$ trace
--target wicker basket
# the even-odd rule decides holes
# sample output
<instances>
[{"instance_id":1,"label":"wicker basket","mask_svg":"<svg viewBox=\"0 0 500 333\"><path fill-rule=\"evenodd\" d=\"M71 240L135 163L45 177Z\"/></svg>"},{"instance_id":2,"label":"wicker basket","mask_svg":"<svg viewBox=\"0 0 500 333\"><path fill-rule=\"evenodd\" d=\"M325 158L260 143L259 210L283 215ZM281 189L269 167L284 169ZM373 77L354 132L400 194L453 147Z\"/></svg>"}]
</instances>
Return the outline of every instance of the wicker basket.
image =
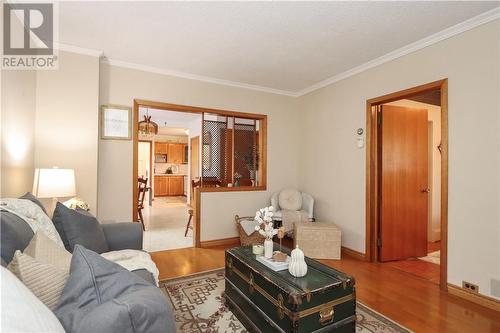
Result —
<instances>
[{"instance_id":1,"label":"wicker basket","mask_svg":"<svg viewBox=\"0 0 500 333\"><path fill-rule=\"evenodd\" d=\"M240 242L242 246L249 245L259 244L263 244L265 237L260 234L256 231L254 231L251 235L247 235L247 234L242 227L240 223L241 221L250 219L253 220L253 217L240 217L236 214L235 219L235 220L240 238Z\"/></svg>"}]
</instances>

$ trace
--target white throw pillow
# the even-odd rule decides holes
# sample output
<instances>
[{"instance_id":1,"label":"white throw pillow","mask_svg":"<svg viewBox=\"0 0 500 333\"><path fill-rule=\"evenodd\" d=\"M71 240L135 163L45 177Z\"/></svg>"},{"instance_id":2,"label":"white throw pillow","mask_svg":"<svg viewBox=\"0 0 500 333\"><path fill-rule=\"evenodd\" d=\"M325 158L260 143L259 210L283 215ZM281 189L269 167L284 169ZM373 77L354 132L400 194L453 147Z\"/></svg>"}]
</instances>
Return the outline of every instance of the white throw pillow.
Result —
<instances>
[{"instance_id":1,"label":"white throw pillow","mask_svg":"<svg viewBox=\"0 0 500 333\"><path fill-rule=\"evenodd\" d=\"M1 301L2 307L0 332L21 332L52 333L65 332L61 324L53 313L19 280L9 271L5 268L1 266Z\"/></svg>"},{"instance_id":2,"label":"white throw pillow","mask_svg":"<svg viewBox=\"0 0 500 333\"><path fill-rule=\"evenodd\" d=\"M23 253L31 257L40 263L52 265L59 269L68 273L69 274L72 255L64 247L60 246L52 240L42 231L38 230L28 245L24 250Z\"/></svg>"},{"instance_id":3,"label":"white throw pillow","mask_svg":"<svg viewBox=\"0 0 500 333\"><path fill-rule=\"evenodd\" d=\"M294 189L285 189L280 192L278 200L280 208L286 210L291 210L296 211L301 209L302 207L302 196L300 192L298 190Z\"/></svg>"},{"instance_id":4,"label":"white throw pillow","mask_svg":"<svg viewBox=\"0 0 500 333\"><path fill-rule=\"evenodd\" d=\"M51 310L53 310L57 307L59 299L65 286L69 276L69 271L62 270L52 265L39 262L28 255L24 254L17 250L14 255L13 259L7 267L16 277L20 279L23 284L30 289L33 294Z\"/></svg>"}]
</instances>

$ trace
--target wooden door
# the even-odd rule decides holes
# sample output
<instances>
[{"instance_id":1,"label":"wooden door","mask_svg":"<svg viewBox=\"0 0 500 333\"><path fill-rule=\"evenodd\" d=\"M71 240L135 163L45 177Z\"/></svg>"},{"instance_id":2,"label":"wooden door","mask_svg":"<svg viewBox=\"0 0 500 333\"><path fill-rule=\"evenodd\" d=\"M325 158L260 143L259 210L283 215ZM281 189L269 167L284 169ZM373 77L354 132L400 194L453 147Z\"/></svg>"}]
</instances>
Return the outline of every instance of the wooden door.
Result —
<instances>
[{"instance_id":1,"label":"wooden door","mask_svg":"<svg viewBox=\"0 0 500 333\"><path fill-rule=\"evenodd\" d=\"M191 138L190 143L190 157L189 155L190 162L190 166L189 183L187 184L191 184L191 180L194 180L200 177L199 166L200 161L199 159L200 149L199 151L200 137L198 136L195 137ZM192 193L192 190L191 185L188 185L190 196L190 198L193 198L194 193Z\"/></svg>"},{"instance_id":2,"label":"wooden door","mask_svg":"<svg viewBox=\"0 0 500 333\"><path fill-rule=\"evenodd\" d=\"M428 132L427 125L428 121L427 110L383 105L379 115L382 119L379 123L379 163L380 168L379 177L380 202L379 207L379 229L380 233L379 252L380 261L387 261L426 256L427 252L428 196Z\"/></svg>"}]
</instances>

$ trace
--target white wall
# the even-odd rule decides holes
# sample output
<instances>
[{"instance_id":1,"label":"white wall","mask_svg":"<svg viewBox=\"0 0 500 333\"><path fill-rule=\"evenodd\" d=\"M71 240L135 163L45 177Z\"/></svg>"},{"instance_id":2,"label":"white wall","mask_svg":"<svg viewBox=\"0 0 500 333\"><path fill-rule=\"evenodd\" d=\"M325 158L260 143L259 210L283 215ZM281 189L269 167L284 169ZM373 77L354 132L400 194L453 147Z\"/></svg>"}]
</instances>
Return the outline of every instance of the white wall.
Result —
<instances>
[{"instance_id":1,"label":"white wall","mask_svg":"<svg viewBox=\"0 0 500 333\"><path fill-rule=\"evenodd\" d=\"M448 281L459 286L464 279L479 285L481 293L490 295L490 278L500 278L500 236L499 232L500 150L499 123L500 103L499 98L500 20L496 20L418 51L330 85L300 98L300 123L304 128L301 142L300 185L317 198L317 219L337 223L343 230L343 245L361 252L365 252L365 149L356 148L355 131L358 127L365 127L366 100L375 97L444 78L449 78L449 164Z\"/></svg>"},{"instance_id":2,"label":"white wall","mask_svg":"<svg viewBox=\"0 0 500 333\"><path fill-rule=\"evenodd\" d=\"M441 154L439 151L438 146L441 141L441 108L438 106L405 99L387 103L390 105L413 108L426 109L428 114L428 120L432 125L432 136L429 143L431 147L430 156L430 166L429 170L430 182L429 187L431 190L429 194L430 206L430 210L428 228L428 241L434 242L440 240L441 212Z\"/></svg>"},{"instance_id":3,"label":"white wall","mask_svg":"<svg viewBox=\"0 0 500 333\"><path fill-rule=\"evenodd\" d=\"M97 178L98 126L99 59L100 58L61 51L59 55L59 69L38 71L36 77L37 88L36 93L35 155L35 168L49 168L55 166L75 169L76 187L77 195L89 203L92 212L97 212Z\"/></svg>"},{"instance_id":4,"label":"white wall","mask_svg":"<svg viewBox=\"0 0 500 333\"><path fill-rule=\"evenodd\" d=\"M179 104L245 112L268 114L268 191L258 192L208 193L203 195L202 204L201 227L202 241L230 237L238 235L233 221L234 213L250 213L267 204L272 192L288 186L297 186L299 151L296 149L299 143L299 134L297 102L294 98L249 90L173 77L103 64L101 64L100 79L100 104L116 104L132 107L134 98ZM111 141L99 140L99 218L104 221L122 221L131 219L132 195L132 141ZM210 208L222 204L225 209L214 210Z\"/></svg>"},{"instance_id":5,"label":"white wall","mask_svg":"<svg viewBox=\"0 0 500 333\"><path fill-rule=\"evenodd\" d=\"M36 71L31 71L1 70L1 172L1 179L0 177L1 188L0 197L18 197L29 191L32 191L34 171L34 142L35 120L36 82Z\"/></svg>"}]
</instances>

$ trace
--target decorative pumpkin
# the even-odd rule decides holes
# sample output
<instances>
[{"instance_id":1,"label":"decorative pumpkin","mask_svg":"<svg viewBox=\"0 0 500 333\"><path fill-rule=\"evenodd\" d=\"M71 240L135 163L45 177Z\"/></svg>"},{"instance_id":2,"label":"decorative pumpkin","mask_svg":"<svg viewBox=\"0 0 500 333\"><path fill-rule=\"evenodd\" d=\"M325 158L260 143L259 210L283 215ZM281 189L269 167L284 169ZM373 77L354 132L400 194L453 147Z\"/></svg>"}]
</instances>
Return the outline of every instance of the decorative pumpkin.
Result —
<instances>
[{"instance_id":1,"label":"decorative pumpkin","mask_svg":"<svg viewBox=\"0 0 500 333\"><path fill-rule=\"evenodd\" d=\"M302 277L306 275L307 273L307 263L306 265L304 254L302 250L301 251L297 245L296 247L291 253L291 257L288 270L291 275L295 277Z\"/></svg>"}]
</instances>

